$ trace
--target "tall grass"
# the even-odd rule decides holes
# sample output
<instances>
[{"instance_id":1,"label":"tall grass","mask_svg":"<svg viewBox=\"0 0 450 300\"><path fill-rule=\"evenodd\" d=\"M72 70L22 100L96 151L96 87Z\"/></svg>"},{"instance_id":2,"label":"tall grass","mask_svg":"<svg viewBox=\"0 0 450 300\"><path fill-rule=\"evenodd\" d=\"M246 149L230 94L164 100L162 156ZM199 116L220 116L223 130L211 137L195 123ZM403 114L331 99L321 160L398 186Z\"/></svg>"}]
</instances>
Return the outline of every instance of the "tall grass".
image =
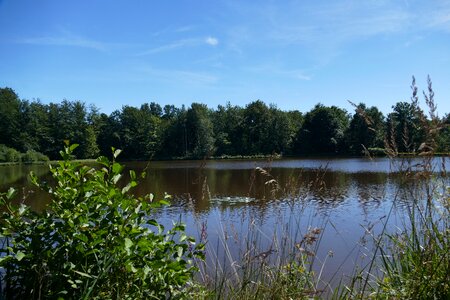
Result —
<instances>
[{"instance_id":1,"label":"tall grass","mask_svg":"<svg viewBox=\"0 0 450 300\"><path fill-rule=\"evenodd\" d=\"M401 175L400 188L394 193L391 206L378 231L367 230L365 239L369 238L371 243L365 250L357 245L353 248L368 257L368 261L354 266L353 273L345 277L339 277L339 270L329 280L336 280L337 284L324 280L323 275L332 252L320 259L318 255L324 231L330 223L323 217L320 227L306 227L298 219L307 217L300 212L290 213L288 219L280 220L273 232L264 232L257 221L249 220L246 232L238 236L233 234L230 224L222 224L219 236L215 241L207 241L205 223L201 234L207 242L207 260L200 265L199 279L205 288L199 298L214 299L302 299L321 298L344 299L450 299L450 249L449 245L450 223L450 188L443 158L441 165L437 165L435 155L437 133L443 126L437 117L433 90L429 79L428 93L423 95L431 116L427 120L418 105L417 89L413 80L412 88L413 92L412 103L421 127L425 133L423 143L414 148L406 130L401 133L392 132L386 137L385 152L392 160L393 166ZM266 185L270 187L273 196L290 198L292 202L303 200L307 201L309 192L323 185L322 178L323 170L319 171L316 179L305 188L301 189L294 184L284 187L266 169L256 169L258 173L266 179ZM400 157L393 134L402 134L404 146L417 156L422 158L420 163L411 157ZM400 220L400 225L393 228L391 222L394 217ZM399 202L406 206L406 210L396 210Z\"/></svg>"},{"instance_id":2,"label":"tall grass","mask_svg":"<svg viewBox=\"0 0 450 300\"><path fill-rule=\"evenodd\" d=\"M315 274L313 267L318 257L316 253L320 244L322 229L318 227L307 228L305 233L300 231L300 226L296 226L291 214L287 220L280 220L275 226L272 232L263 231L258 221L254 219L250 220L244 233L233 232L233 225L222 224L220 236L216 239L209 240L206 254L207 260L200 265L200 277L209 292L206 298L215 299L296 299L315 297L323 292L319 288L321 274Z\"/></svg>"},{"instance_id":3,"label":"tall grass","mask_svg":"<svg viewBox=\"0 0 450 300\"><path fill-rule=\"evenodd\" d=\"M333 296L340 299L355 298L392 299L450 299L450 246L449 241L450 229L450 191L445 165L445 157L442 158L442 164L436 164L435 154L437 133L445 126L440 123L436 113L436 106L434 102L434 94L430 79L428 79L428 93L424 93L425 101L429 109L430 120L426 119L418 104L417 88L413 79L412 89L413 93L412 102L419 124L425 132L424 141L416 148L410 148L416 155L422 158L420 163L416 163L410 158L396 159L399 152L394 138L395 132L386 138L385 147L387 153L402 175L402 183L406 188L402 197L408 199L406 213L403 217L401 229L391 232L385 225L380 235L373 236L375 244L370 265L353 277L349 285L338 287ZM408 135L405 128L402 138L405 148L411 147L412 143L408 139ZM392 207L385 222L386 225L400 196L398 193L393 200Z\"/></svg>"}]
</instances>

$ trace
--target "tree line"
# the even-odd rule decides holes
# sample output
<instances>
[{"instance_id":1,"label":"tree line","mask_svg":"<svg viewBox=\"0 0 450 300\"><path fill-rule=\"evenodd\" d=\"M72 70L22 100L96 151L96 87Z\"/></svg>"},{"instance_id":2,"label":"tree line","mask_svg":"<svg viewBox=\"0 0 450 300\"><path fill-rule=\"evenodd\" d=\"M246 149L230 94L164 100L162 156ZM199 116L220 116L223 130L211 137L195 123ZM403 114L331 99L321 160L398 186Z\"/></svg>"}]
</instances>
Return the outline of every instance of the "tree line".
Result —
<instances>
[{"instance_id":1,"label":"tree line","mask_svg":"<svg viewBox=\"0 0 450 300\"><path fill-rule=\"evenodd\" d=\"M101 113L95 106L79 101L64 100L60 103L43 104L38 100L33 101L23 100L10 88L0 88L0 144L24 153L31 151L43 153L51 159L57 159L65 141L80 144L75 153L78 158L92 158L101 155L111 155L111 147L123 149L123 157L127 159L145 159L200 158L215 156L248 156L277 154L297 156L314 155L361 155L368 151L382 153L386 145L393 147L399 152L416 152L427 137L427 124L437 121L443 125L435 136L437 147L435 151L448 153L450 148L450 114L440 118L433 112L430 118L417 105L417 89L413 81L413 102L397 102L386 116L375 106L368 107L362 103L355 105L355 111L351 113L338 107L318 104L305 114L297 110L283 111L272 104L268 105L258 99L243 107L229 104L220 105L215 109L208 108L205 104L193 103L190 107L169 105L162 106L154 102L135 107L126 105L110 114ZM424 96L428 102L434 96L429 81L429 94Z\"/></svg>"}]
</instances>

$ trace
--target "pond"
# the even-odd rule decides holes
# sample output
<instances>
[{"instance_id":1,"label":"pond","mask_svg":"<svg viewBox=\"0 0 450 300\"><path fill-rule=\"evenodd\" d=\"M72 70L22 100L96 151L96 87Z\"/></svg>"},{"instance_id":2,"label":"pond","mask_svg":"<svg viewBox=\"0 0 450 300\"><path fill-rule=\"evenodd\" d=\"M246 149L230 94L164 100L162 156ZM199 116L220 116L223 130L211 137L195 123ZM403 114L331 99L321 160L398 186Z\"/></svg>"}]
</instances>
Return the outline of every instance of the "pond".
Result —
<instances>
[{"instance_id":1,"label":"pond","mask_svg":"<svg viewBox=\"0 0 450 300\"><path fill-rule=\"evenodd\" d=\"M162 223L170 226L173 220L181 220L186 223L188 233L206 241L208 245L206 273L212 273L220 260L221 268L233 268L233 261L239 261L247 252L250 240L255 253L269 253L274 261L282 255L281 242L292 250L308 232L315 228L320 228L322 232L314 250L318 263L312 266L325 282L340 280L343 274L351 274L358 265L362 266L371 259L370 250L374 238L385 225L392 230L402 227L406 210L413 199L407 192L420 181L409 175L414 180L405 180L405 170L414 171L420 167L421 159L398 160L394 161L384 158L322 158L318 159L240 160L179 161L161 162L125 162L125 167L139 172L146 171L147 175L134 191L138 195L153 193L159 200L167 193L171 196L172 205L155 213ZM44 180L49 180L48 167L43 165L27 166L0 166L0 190L5 192L11 185L19 189L18 201L24 201L37 210L43 209L48 201L43 194L31 188L26 175L32 170ZM433 160L436 186L441 187L449 185L448 177L438 172L444 167L450 167L449 162L439 158Z\"/></svg>"}]
</instances>

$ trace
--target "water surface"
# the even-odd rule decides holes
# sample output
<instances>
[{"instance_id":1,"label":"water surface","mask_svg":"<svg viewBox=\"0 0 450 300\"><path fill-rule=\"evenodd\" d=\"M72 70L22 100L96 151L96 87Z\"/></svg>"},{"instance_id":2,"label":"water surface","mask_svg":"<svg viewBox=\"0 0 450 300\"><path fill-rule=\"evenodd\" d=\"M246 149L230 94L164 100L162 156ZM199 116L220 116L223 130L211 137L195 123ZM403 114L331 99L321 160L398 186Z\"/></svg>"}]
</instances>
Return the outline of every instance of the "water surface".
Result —
<instances>
[{"instance_id":1,"label":"water surface","mask_svg":"<svg viewBox=\"0 0 450 300\"><path fill-rule=\"evenodd\" d=\"M209 248L208 259L210 266L216 260L229 263L243 255L248 240L257 237L258 251L271 251L272 258L282 256L273 244L279 243L282 237L292 246L299 242L312 227L324 229L316 254L319 262L315 268L320 272L320 266L325 263L321 278L327 281L352 272L356 264L363 265L368 255L372 239L387 221L392 230L402 226L406 209L411 202L411 195L407 194L410 187L420 182L412 172L406 181L402 170L417 170L420 166L420 159L391 161L385 158L367 159L363 158L321 159L242 160L185 161L157 162L126 162L125 167L139 172L146 171L147 175L133 192L138 195L153 193L156 198L163 198L166 192L172 196L172 206L156 212L160 221L169 226L173 220L183 220L187 225L187 231L198 239L202 237L208 241ZM43 209L49 200L44 194L31 188L26 175L32 170L44 180L49 180L48 166L0 166L0 190L5 191L10 185L19 189L18 201L25 201L37 210ZM437 186L449 185L448 177L439 174L442 159L434 159L435 182ZM443 162L448 169L449 163Z\"/></svg>"}]
</instances>

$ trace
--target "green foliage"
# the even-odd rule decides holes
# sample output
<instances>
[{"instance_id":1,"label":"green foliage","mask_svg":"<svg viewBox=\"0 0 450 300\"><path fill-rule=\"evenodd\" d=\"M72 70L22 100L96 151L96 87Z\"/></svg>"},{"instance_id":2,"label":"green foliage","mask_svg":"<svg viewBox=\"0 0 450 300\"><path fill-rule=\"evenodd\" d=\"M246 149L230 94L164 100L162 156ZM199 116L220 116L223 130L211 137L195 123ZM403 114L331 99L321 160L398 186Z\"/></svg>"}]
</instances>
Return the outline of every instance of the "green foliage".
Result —
<instances>
[{"instance_id":1,"label":"green foliage","mask_svg":"<svg viewBox=\"0 0 450 300\"><path fill-rule=\"evenodd\" d=\"M398 153L414 153L418 152L421 145L425 141L426 135L426 129L428 121L423 112L418 105L417 88L415 84L415 80L414 76L411 87L413 92L411 103L405 102L398 102L392 107L394 111L387 116L387 130L386 135L389 148L393 149ZM431 82L429 79L429 89L431 92L433 98L434 94L431 88Z\"/></svg>"},{"instance_id":2,"label":"green foliage","mask_svg":"<svg viewBox=\"0 0 450 300\"><path fill-rule=\"evenodd\" d=\"M424 140L427 123L432 120L419 109L417 96L418 90L413 80L413 95L411 103L397 102L386 117L374 106L366 108L364 104L356 105L356 112L351 116L344 110L334 106L329 107L319 104L304 114L297 110L283 111L272 104L268 105L258 99L243 107L233 106L229 103L214 110L201 103L193 103L189 108L167 105L163 108L155 102L147 103L137 107L126 105L110 114L99 113L97 109L82 102L64 100L60 103L43 104L38 101L21 100L11 88L0 88L0 143L22 152L33 150L43 153L52 159L58 159L60 147L66 140L80 145L73 154L79 159L96 157L100 154L109 157L111 147L124 149L123 159L147 160L151 158L167 159L176 158L203 158L213 156L239 156L268 155L279 153L290 155L332 155L341 154L362 155L369 148L385 148L385 153L392 150L398 153L417 153ZM432 136L437 142L437 151L447 153L450 148L450 132L448 122ZM434 97L430 79L428 79L428 101Z\"/></svg>"},{"instance_id":3,"label":"green foliage","mask_svg":"<svg viewBox=\"0 0 450 300\"><path fill-rule=\"evenodd\" d=\"M441 121L442 127L437 138L437 151L441 153L450 153L450 114L447 114Z\"/></svg>"},{"instance_id":4,"label":"green foliage","mask_svg":"<svg viewBox=\"0 0 450 300\"><path fill-rule=\"evenodd\" d=\"M127 158L140 159L151 159L158 149L160 139L159 130L161 121L147 104L140 107L140 109L128 106L123 107L119 117L120 123L120 132L119 130L121 146L125 149L127 149L126 154Z\"/></svg>"},{"instance_id":5,"label":"green foliage","mask_svg":"<svg viewBox=\"0 0 450 300\"><path fill-rule=\"evenodd\" d=\"M0 89L0 144L4 144L10 147L21 150L19 138L21 130L19 120L20 122L20 100L17 95L12 89L8 88Z\"/></svg>"},{"instance_id":6,"label":"green foliage","mask_svg":"<svg viewBox=\"0 0 450 300\"><path fill-rule=\"evenodd\" d=\"M0 145L0 162L20 162L21 160L21 153L16 150L12 148L7 147L4 145Z\"/></svg>"},{"instance_id":7,"label":"green foliage","mask_svg":"<svg viewBox=\"0 0 450 300\"><path fill-rule=\"evenodd\" d=\"M182 157L188 157L188 137L186 125L186 115L187 113L183 105L182 109L177 109L173 106L168 106L166 105L164 109L165 112L162 118L162 131L163 133L161 146L158 153L158 156L163 158Z\"/></svg>"},{"instance_id":8,"label":"green foliage","mask_svg":"<svg viewBox=\"0 0 450 300\"><path fill-rule=\"evenodd\" d=\"M12 148L7 147L4 145L0 145L0 162L6 162L21 163L19 162L28 163L41 162L45 162L49 161L49 158L43 154L39 152L33 150L29 150L22 154L18 151Z\"/></svg>"},{"instance_id":9,"label":"green foliage","mask_svg":"<svg viewBox=\"0 0 450 300\"><path fill-rule=\"evenodd\" d=\"M289 149L294 135L292 125L294 120L289 117L288 114L280 110L274 105L267 106L264 102L259 100L252 102L246 106L243 113L242 132L242 146L240 153L250 155L267 154L280 153L285 152Z\"/></svg>"},{"instance_id":10,"label":"green foliage","mask_svg":"<svg viewBox=\"0 0 450 300\"><path fill-rule=\"evenodd\" d=\"M48 122L46 126L50 137L48 145L46 145L46 151L42 151L53 159L57 159L59 154L60 147L67 141L74 143L78 143L81 146L75 150L74 155L79 158L90 158L97 154L96 136L93 136L92 125L92 114L95 113L95 108L91 107L89 112L84 102L76 101L71 102L64 99L61 104L50 103L47 107Z\"/></svg>"},{"instance_id":11,"label":"green foliage","mask_svg":"<svg viewBox=\"0 0 450 300\"><path fill-rule=\"evenodd\" d=\"M366 149L382 148L384 144L384 132L385 134L383 114L375 107L366 108L365 104L361 103L355 107L355 113L352 118L349 126L346 132L346 141L349 153L357 155L364 154Z\"/></svg>"},{"instance_id":12,"label":"green foliage","mask_svg":"<svg viewBox=\"0 0 450 300\"><path fill-rule=\"evenodd\" d=\"M22 159L21 157L22 162L27 163L41 162L45 162L49 161L49 158L43 154L39 152L32 150L28 150L26 153L22 154Z\"/></svg>"},{"instance_id":13,"label":"green foliage","mask_svg":"<svg viewBox=\"0 0 450 300\"><path fill-rule=\"evenodd\" d=\"M122 176L123 166L104 157L97 158L98 167L87 167L69 160L77 145L73 145L60 152L63 159L57 166L51 166L50 170L56 183L53 187L37 181L36 176L31 176L34 184L48 193L52 200L44 212L35 212L23 204L17 208L9 203L15 194L13 189L1 196L2 211L0 237L5 242L0 257L0 269L4 274L2 279L4 283L4 296L8 299L54 299L58 298L83 299L150 299L181 298L186 297L186 292L195 269L190 261L195 257L203 257L202 245L195 245L195 241L184 233L184 225L176 222L171 230L167 230L152 217L153 210L167 201L153 201L152 194L137 198L130 193L137 184L138 177L130 170L130 181L123 186L118 184ZM117 149L114 153L114 159L120 154Z\"/></svg>"},{"instance_id":14,"label":"green foliage","mask_svg":"<svg viewBox=\"0 0 450 300\"><path fill-rule=\"evenodd\" d=\"M190 109L188 109L186 119L187 141L187 145L190 156L197 158L201 158L213 155L215 150L214 145L215 141L212 122L209 116L209 111L206 105L203 104L193 103Z\"/></svg>"},{"instance_id":15,"label":"green foliage","mask_svg":"<svg viewBox=\"0 0 450 300\"><path fill-rule=\"evenodd\" d=\"M243 153L250 155L266 153L270 152L270 148L268 142L271 137L269 132L270 126L270 113L269 109L265 103L259 100L250 103L245 107L243 125L242 124L243 138L242 143L243 149Z\"/></svg>"},{"instance_id":16,"label":"green foliage","mask_svg":"<svg viewBox=\"0 0 450 300\"><path fill-rule=\"evenodd\" d=\"M243 155L244 153L242 145L242 138L243 132L242 128L243 124L243 115L244 109L238 106L232 106L229 102L225 106L219 105L212 115L212 120L214 127L214 133L216 140L216 155L222 156L225 155Z\"/></svg>"},{"instance_id":17,"label":"green foliage","mask_svg":"<svg viewBox=\"0 0 450 300\"><path fill-rule=\"evenodd\" d=\"M319 104L314 107L312 111L308 112L305 116L303 127L298 136L296 142L297 148L297 152L307 154L311 153L320 154L327 154L340 153L344 152L344 134L347 129L349 120L347 112L334 106L328 107Z\"/></svg>"}]
</instances>

